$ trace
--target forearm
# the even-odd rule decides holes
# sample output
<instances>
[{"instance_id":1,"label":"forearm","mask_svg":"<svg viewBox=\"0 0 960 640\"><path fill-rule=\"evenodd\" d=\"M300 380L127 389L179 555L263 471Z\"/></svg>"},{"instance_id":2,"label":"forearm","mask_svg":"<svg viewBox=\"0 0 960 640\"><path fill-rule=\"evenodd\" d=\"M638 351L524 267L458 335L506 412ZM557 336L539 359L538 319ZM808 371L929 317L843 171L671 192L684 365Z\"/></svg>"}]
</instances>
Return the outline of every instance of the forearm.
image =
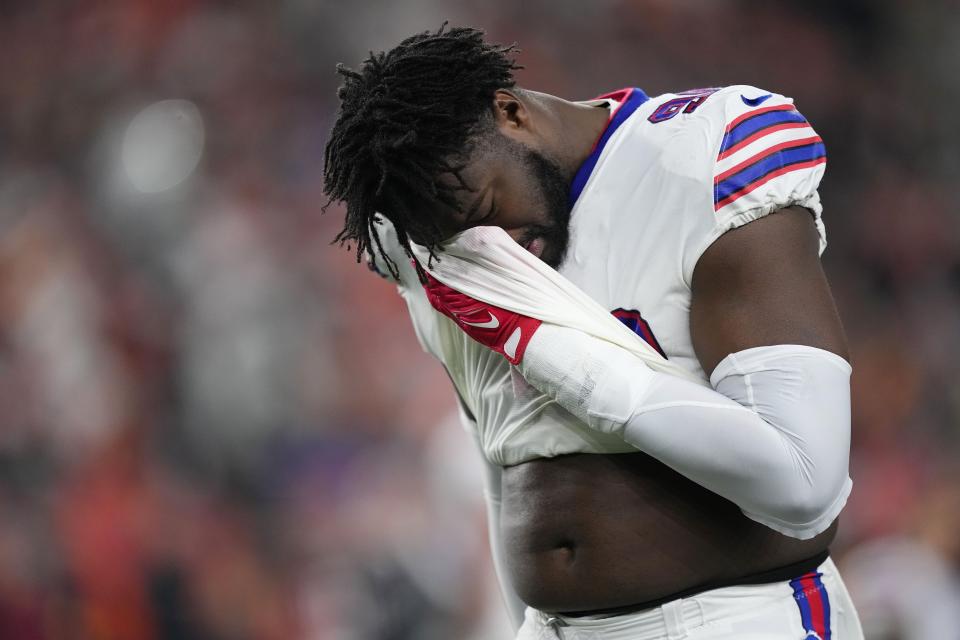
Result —
<instances>
[{"instance_id":1,"label":"forearm","mask_svg":"<svg viewBox=\"0 0 960 640\"><path fill-rule=\"evenodd\" d=\"M849 491L847 464L849 445L849 367L837 357L809 347L783 347L780 354L748 350L738 363L751 371L745 374L737 369L738 360L721 363L714 378L717 391L650 370L644 363L624 350L571 329L544 324L531 341L519 368L529 382L595 429L618 433L628 442L700 484L739 505L747 516L792 537L809 538L827 528L840 510Z\"/></svg>"}]
</instances>

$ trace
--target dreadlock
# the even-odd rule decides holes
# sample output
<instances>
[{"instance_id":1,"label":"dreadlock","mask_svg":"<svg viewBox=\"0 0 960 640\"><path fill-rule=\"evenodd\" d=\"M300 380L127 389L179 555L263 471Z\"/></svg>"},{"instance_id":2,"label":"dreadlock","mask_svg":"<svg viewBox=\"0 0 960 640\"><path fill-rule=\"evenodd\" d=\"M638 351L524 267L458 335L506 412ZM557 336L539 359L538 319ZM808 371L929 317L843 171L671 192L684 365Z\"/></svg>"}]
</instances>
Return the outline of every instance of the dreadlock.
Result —
<instances>
[{"instance_id":1,"label":"dreadlock","mask_svg":"<svg viewBox=\"0 0 960 640\"><path fill-rule=\"evenodd\" d=\"M457 210L456 192L470 189L461 176L463 160L471 151L474 137L492 110L491 103L495 90L514 87L513 70L521 68L508 55L516 51L515 45L506 46L484 43L482 31L469 28L449 28L445 22L436 32L424 32L406 39L390 51L370 54L357 72L339 63L336 68L345 81L337 93L342 103L325 150L324 187L329 199L323 210L336 201L346 201L346 222L334 241L342 244L355 241L358 263L366 250L375 247L393 276L399 278L396 264L385 253L375 229L377 211L393 222L399 242L409 256L413 258L409 245L411 234L425 245L434 259L443 235L437 220L424 211L436 211L439 204ZM455 181L440 181L442 175L454 176Z\"/></svg>"}]
</instances>

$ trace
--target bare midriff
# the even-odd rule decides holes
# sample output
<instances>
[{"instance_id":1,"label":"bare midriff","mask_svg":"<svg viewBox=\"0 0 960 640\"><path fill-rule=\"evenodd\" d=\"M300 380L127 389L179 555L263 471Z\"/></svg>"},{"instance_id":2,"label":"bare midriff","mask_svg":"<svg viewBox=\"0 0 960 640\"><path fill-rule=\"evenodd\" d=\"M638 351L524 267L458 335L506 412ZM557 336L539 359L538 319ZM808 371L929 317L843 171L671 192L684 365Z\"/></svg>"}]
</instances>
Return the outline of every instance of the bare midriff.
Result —
<instances>
[{"instance_id":1,"label":"bare midriff","mask_svg":"<svg viewBox=\"0 0 960 640\"><path fill-rule=\"evenodd\" d=\"M644 453L611 455L581 454L534 460L503 469L501 526L508 570L519 596L530 606L551 613L586 612L627 607L655 601L705 585L731 583L811 558L826 550L835 535L837 524L813 539L803 541L784 536L745 517L734 504L693 483Z\"/></svg>"}]
</instances>

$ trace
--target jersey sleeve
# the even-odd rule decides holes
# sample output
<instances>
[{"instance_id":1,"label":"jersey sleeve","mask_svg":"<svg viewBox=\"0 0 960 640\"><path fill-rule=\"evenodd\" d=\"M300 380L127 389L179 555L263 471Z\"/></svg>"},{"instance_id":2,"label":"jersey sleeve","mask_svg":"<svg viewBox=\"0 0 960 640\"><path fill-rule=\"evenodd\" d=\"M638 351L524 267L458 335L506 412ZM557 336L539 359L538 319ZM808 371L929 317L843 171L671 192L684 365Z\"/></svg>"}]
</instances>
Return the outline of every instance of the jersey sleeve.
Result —
<instances>
[{"instance_id":1,"label":"jersey sleeve","mask_svg":"<svg viewBox=\"0 0 960 640\"><path fill-rule=\"evenodd\" d=\"M406 304L415 334L422 349L443 364L464 407L473 415L477 415L476 384L471 384L471 376L483 368L478 362L498 361L499 356L468 337L455 323L432 307L411 261L398 241L395 229L390 221L378 214L378 222L374 227L384 251L396 265L399 279L393 277L379 252L375 248L368 256L370 268L397 286L397 290Z\"/></svg>"},{"instance_id":2,"label":"jersey sleeve","mask_svg":"<svg viewBox=\"0 0 960 640\"><path fill-rule=\"evenodd\" d=\"M383 250L396 266L399 279L393 277L383 257L376 246L371 247L367 257L370 269L396 285L398 292L406 302L416 336L423 350L442 361L441 348L437 335L438 325L442 323L441 318L431 307L418 278L416 271L397 238L396 232L391 222L383 216L378 214L374 230L378 236Z\"/></svg>"},{"instance_id":3,"label":"jersey sleeve","mask_svg":"<svg viewBox=\"0 0 960 640\"><path fill-rule=\"evenodd\" d=\"M711 193L708 213L701 210L684 247L684 276L687 283L691 282L693 270L701 254L724 233L786 207L802 205L812 213L820 239L820 253L826 248L825 228L821 219L822 207L817 189L825 171L826 151L823 141L790 98L750 86L738 85L721 89L704 101L697 118L690 121L687 126L703 129L687 137L700 147L694 151L706 156L696 180ZM705 203L707 198L698 198L698 202Z\"/></svg>"}]
</instances>

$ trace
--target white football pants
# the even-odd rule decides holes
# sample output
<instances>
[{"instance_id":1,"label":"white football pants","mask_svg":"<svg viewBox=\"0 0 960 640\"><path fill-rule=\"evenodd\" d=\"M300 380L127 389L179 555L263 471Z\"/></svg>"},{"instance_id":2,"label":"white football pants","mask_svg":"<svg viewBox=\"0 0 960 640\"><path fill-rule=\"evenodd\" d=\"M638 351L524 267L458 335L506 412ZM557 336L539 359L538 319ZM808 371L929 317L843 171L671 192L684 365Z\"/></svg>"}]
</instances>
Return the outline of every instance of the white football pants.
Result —
<instances>
[{"instance_id":1,"label":"white football pants","mask_svg":"<svg viewBox=\"0 0 960 640\"><path fill-rule=\"evenodd\" d=\"M724 587L668 602L661 606L628 614L579 617L556 616L528 608L515 640L863 640L864 636L852 602L832 560L828 559L815 570L789 581L758 585Z\"/></svg>"}]
</instances>

